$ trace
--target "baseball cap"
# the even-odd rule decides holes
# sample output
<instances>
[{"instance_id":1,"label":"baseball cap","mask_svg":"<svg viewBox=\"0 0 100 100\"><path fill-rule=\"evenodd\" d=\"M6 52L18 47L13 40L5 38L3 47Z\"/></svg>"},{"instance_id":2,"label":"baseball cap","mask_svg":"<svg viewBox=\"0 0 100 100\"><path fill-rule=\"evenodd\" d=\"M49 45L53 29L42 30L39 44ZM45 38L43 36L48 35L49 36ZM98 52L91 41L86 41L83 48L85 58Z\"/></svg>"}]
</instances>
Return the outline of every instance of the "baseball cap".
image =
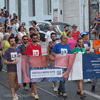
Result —
<instances>
[{"instance_id":1,"label":"baseball cap","mask_svg":"<svg viewBox=\"0 0 100 100\"><path fill-rule=\"evenodd\" d=\"M79 27L75 24L71 27L74 27L76 26Z\"/></svg>"},{"instance_id":2,"label":"baseball cap","mask_svg":"<svg viewBox=\"0 0 100 100\"><path fill-rule=\"evenodd\" d=\"M90 33L88 32L83 32L79 34L82 36L83 35L88 35Z\"/></svg>"}]
</instances>

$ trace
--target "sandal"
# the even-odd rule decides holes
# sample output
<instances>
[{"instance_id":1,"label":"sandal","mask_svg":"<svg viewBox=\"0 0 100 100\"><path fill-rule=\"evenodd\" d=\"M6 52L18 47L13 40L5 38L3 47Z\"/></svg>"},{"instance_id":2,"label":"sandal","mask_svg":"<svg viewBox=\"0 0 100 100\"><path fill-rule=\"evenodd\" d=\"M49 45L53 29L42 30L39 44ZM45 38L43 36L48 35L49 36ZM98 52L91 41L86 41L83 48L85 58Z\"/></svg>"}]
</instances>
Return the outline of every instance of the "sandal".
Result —
<instances>
[{"instance_id":1,"label":"sandal","mask_svg":"<svg viewBox=\"0 0 100 100\"><path fill-rule=\"evenodd\" d=\"M65 98L67 98L67 94L65 93L64 92L62 96Z\"/></svg>"},{"instance_id":2,"label":"sandal","mask_svg":"<svg viewBox=\"0 0 100 100\"><path fill-rule=\"evenodd\" d=\"M58 91L57 95L58 97L62 97L62 93L59 93Z\"/></svg>"},{"instance_id":3,"label":"sandal","mask_svg":"<svg viewBox=\"0 0 100 100\"><path fill-rule=\"evenodd\" d=\"M77 90L77 94L80 95L81 95L81 94L80 90L79 93Z\"/></svg>"},{"instance_id":4,"label":"sandal","mask_svg":"<svg viewBox=\"0 0 100 100\"><path fill-rule=\"evenodd\" d=\"M80 98L82 99L86 98L86 96L84 92L83 95L82 93Z\"/></svg>"}]
</instances>

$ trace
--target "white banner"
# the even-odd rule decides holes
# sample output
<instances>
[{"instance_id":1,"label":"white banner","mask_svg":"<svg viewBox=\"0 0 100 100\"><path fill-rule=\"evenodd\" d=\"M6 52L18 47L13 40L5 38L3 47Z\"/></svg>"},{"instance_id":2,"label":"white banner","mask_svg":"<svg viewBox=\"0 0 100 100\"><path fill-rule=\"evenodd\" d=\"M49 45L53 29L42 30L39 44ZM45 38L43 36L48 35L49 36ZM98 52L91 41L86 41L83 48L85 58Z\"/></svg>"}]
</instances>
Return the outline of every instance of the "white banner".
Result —
<instances>
[{"instance_id":1,"label":"white banner","mask_svg":"<svg viewBox=\"0 0 100 100\"><path fill-rule=\"evenodd\" d=\"M69 75L69 79L67 80L82 80L83 79L83 75L82 62L82 53L79 53L78 55L77 53L73 66Z\"/></svg>"},{"instance_id":2,"label":"white banner","mask_svg":"<svg viewBox=\"0 0 100 100\"><path fill-rule=\"evenodd\" d=\"M62 77L62 69L49 69L43 70L45 69L41 70L31 70L31 78L42 78L55 77Z\"/></svg>"}]
</instances>

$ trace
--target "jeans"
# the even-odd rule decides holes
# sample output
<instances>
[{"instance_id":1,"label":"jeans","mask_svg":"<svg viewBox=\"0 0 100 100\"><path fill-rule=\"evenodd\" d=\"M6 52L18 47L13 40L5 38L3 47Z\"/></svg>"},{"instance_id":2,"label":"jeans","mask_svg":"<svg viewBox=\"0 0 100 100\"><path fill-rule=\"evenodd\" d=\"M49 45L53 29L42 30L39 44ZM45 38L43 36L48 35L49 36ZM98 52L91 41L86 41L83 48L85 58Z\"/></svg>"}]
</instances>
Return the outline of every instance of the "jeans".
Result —
<instances>
[{"instance_id":1,"label":"jeans","mask_svg":"<svg viewBox=\"0 0 100 100\"><path fill-rule=\"evenodd\" d=\"M60 81L59 84L58 92L64 94L62 93L66 93L65 90L65 81Z\"/></svg>"}]
</instances>

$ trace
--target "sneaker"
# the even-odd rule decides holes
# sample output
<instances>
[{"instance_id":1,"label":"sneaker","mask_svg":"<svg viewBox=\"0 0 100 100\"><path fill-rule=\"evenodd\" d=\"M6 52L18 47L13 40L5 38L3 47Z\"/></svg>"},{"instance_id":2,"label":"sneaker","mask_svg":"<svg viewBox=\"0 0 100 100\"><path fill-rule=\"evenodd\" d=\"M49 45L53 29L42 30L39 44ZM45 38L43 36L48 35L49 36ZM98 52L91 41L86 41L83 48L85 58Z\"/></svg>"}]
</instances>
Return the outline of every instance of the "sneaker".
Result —
<instances>
[{"instance_id":1,"label":"sneaker","mask_svg":"<svg viewBox=\"0 0 100 100\"><path fill-rule=\"evenodd\" d=\"M37 95L35 95L35 100L39 100L39 96Z\"/></svg>"},{"instance_id":2,"label":"sneaker","mask_svg":"<svg viewBox=\"0 0 100 100\"><path fill-rule=\"evenodd\" d=\"M16 100L16 98L15 98L11 100Z\"/></svg>"},{"instance_id":3,"label":"sneaker","mask_svg":"<svg viewBox=\"0 0 100 100\"><path fill-rule=\"evenodd\" d=\"M90 79L84 79L84 82L87 83L92 83Z\"/></svg>"},{"instance_id":4,"label":"sneaker","mask_svg":"<svg viewBox=\"0 0 100 100\"><path fill-rule=\"evenodd\" d=\"M15 96L16 100L18 100L18 95L16 93Z\"/></svg>"},{"instance_id":5,"label":"sneaker","mask_svg":"<svg viewBox=\"0 0 100 100\"><path fill-rule=\"evenodd\" d=\"M95 86L93 84L91 90L93 92L95 92Z\"/></svg>"},{"instance_id":6,"label":"sneaker","mask_svg":"<svg viewBox=\"0 0 100 100\"><path fill-rule=\"evenodd\" d=\"M30 96L35 97L35 94L33 93L31 94L30 95Z\"/></svg>"},{"instance_id":7,"label":"sneaker","mask_svg":"<svg viewBox=\"0 0 100 100\"><path fill-rule=\"evenodd\" d=\"M54 87L54 91L57 92L58 91L57 87Z\"/></svg>"},{"instance_id":8,"label":"sneaker","mask_svg":"<svg viewBox=\"0 0 100 100\"><path fill-rule=\"evenodd\" d=\"M25 85L24 90L27 91L28 91L28 89Z\"/></svg>"}]
</instances>

